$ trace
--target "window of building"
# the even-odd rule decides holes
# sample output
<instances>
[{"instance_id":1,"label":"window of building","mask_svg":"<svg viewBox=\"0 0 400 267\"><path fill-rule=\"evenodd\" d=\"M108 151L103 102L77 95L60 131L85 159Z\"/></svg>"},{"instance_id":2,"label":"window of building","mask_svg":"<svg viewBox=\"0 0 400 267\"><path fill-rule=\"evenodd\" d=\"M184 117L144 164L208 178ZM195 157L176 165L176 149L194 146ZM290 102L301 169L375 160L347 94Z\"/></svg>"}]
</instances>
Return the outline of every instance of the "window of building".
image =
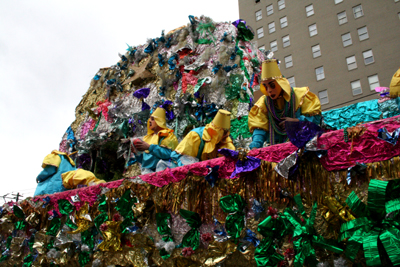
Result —
<instances>
[{"instance_id":1,"label":"window of building","mask_svg":"<svg viewBox=\"0 0 400 267\"><path fill-rule=\"evenodd\" d=\"M379 79L378 80L378 75L373 75L368 77L368 81L370 86L370 90L373 91L375 90L375 88L380 86Z\"/></svg>"},{"instance_id":2,"label":"window of building","mask_svg":"<svg viewBox=\"0 0 400 267\"><path fill-rule=\"evenodd\" d=\"M255 3L259 3L261 1L259 0L255 0Z\"/></svg>"},{"instance_id":3,"label":"window of building","mask_svg":"<svg viewBox=\"0 0 400 267\"><path fill-rule=\"evenodd\" d=\"M360 42L361 41L368 39L369 37L368 31L366 26L363 27L358 29L358 34Z\"/></svg>"},{"instance_id":4,"label":"window of building","mask_svg":"<svg viewBox=\"0 0 400 267\"><path fill-rule=\"evenodd\" d=\"M265 51L265 45L261 46L257 49Z\"/></svg>"},{"instance_id":5,"label":"window of building","mask_svg":"<svg viewBox=\"0 0 400 267\"><path fill-rule=\"evenodd\" d=\"M264 35L263 31L263 27L259 28L257 30L257 35L258 39L262 38Z\"/></svg>"},{"instance_id":6,"label":"window of building","mask_svg":"<svg viewBox=\"0 0 400 267\"><path fill-rule=\"evenodd\" d=\"M321 67L319 67L315 69L317 81L323 80L325 78L324 69L322 65Z\"/></svg>"},{"instance_id":7,"label":"window of building","mask_svg":"<svg viewBox=\"0 0 400 267\"><path fill-rule=\"evenodd\" d=\"M313 24L309 26L309 31L310 37L317 35L318 31L317 33L317 28L316 24Z\"/></svg>"},{"instance_id":8,"label":"window of building","mask_svg":"<svg viewBox=\"0 0 400 267\"><path fill-rule=\"evenodd\" d=\"M324 91L320 91L318 94L320 101L321 105L327 104L329 103L328 94L327 90L322 90Z\"/></svg>"},{"instance_id":9,"label":"window of building","mask_svg":"<svg viewBox=\"0 0 400 267\"><path fill-rule=\"evenodd\" d=\"M283 46L284 48L290 46L290 39L289 35L282 37Z\"/></svg>"},{"instance_id":10,"label":"window of building","mask_svg":"<svg viewBox=\"0 0 400 267\"><path fill-rule=\"evenodd\" d=\"M365 65L366 65L370 64L374 62L374 58L373 55L372 50L368 50L368 51L363 52L364 61Z\"/></svg>"},{"instance_id":11,"label":"window of building","mask_svg":"<svg viewBox=\"0 0 400 267\"><path fill-rule=\"evenodd\" d=\"M360 80L356 80L356 81L351 82L351 85L353 96L357 95L362 94L362 90Z\"/></svg>"},{"instance_id":12,"label":"window of building","mask_svg":"<svg viewBox=\"0 0 400 267\"><path fill-rule=\"evenodd\" d=\"M312 4L307 6L306 7L306 16L308 17L313 15L314 13L314 9Z\"/></svg>"},{"instance_id":13,"label":"window of building","mask_svg":"<svg viewBox=\"0 0 400 267\"><path fill-rule=\"evenodd\" d=\"M353 11L355 19L356 19L363 16L364 15L363 13L362 6L360 5L353 7Z\"/></svg>"},{"instance_id":14,"label":"window of building","mask_svg":"<svg viewBox=\"0 0 400 267\"><path fill-rule=\"evenodd\" d=\"M293 76L286 79L289 81L291 87L295 87L295 77Z\"/></svg>"},{"instance_id":15,"label":"window of building","mask_svg":"<svg viewBox=\"0 0 400 267\"><path fill-rule=\"evenodd\" d=\"M267 16L274 14L273 13L273 6L271 3L269 6L267 6L266 10L267 8Z\"/></svg>"},{"instance_id":16,"label":"window of building","mask_svg":"<svg viewBox=\"0 0 400 267\"><path fill-rule=\"evenodd\" d=\"M352 44L351 34L349 33L345 33L347 34L343 34L342 37L343 46L346 47Z\"/></svg>"},{"instance_id":17,"label":"window of building","mask_svg":"<svg viewBox=\"0 0 400 267\"><path fill-rule=\"evenodd\" d=\"M281 10L285 8L285 0L279 0L278 3L278 10Z\"/></svg>"},{"instance_id":18,"label":"window of building","mask_svg":"<svg viewBox=\"0 0 400 267\"><path fill-rule=\"evenodd\" d=\"M262 19L262 10L260 10L255 13L256 19L256 21L258 21Z\"/></svg>"},{"instance_id":19,"label":"window of building","mask_svg":"<svg viewBox=\"0 0 400 267\"><path fill-rule=\"evenodd\" d=\"M342 12L337 14L339 25L341 25L347 23L347 18L346 11L344 11Z\"/></svg>"},{"instance_id":20,"label":"window of building","mask_svg":"<svg viewBox=\"0 0 400 267\"><path fill-rule=\"evenodd\" d=\"M335 2L334 0L335 4L338 4L344 1L342 0L335 0Z\"/></svg>"},{"instance_id":21,"label":"window of building","mask_svg":"<svg viewBox=\"0 0 400 267\"><path fill-rule=\"evenodd\" d=\"M280 24L281 28L284 28L288 26L288 23L286 15L285 17L280 18Z\"/></svg>"},{"instance_id":22,"label":"window of building","mask_svg":"<svg viewBox=\"0 0 400 267\"><path fill-rule=\"evenodd\" d=\"M351 57L347 57L346 60L347 65L348 69L348 70L352 70L357 68L357 65L355 56L349 56Z\"/></svg>"},{"instance_id":23,"label":"window of building","mask_svg":"<svg viewBox=\"0 0 400 267\"><path fill-rule=\"evenodd\" d=\"M312 50L313 58L317 58L317 57L321 56L321 54L320 45L318 44L319 45L312 46Z\"/></svg>"},{"instance_id":24,"label":"window of building","mask_svg":"<svg viewBox=\"0 0 400 267\"><path fill-rule=\"evenodd\" d=\"M269 32L270 34L274 32L275 32L275 22L272 22L268 24Z\"/></svg>"},{"instance_id":25,"label":"window of building","mask_svg":"<svg viewBox=\"0 0 400 267\"><path fill-rule=\"evenodd\" d=\"M275 41L270 42L270 48L272 52L274 52L278 50L277 43L276 39Z\"/></svg>"},{"instance_id":26,"label":"window of building","mask_svg":"<svg viewBox=\"0 0 400 267\"><path fill-rule=\"evenodd\" d=\"M285 59L285 64L286 68L289 68L293 66L292 55L288 55L290 56L286 56Z\"/></svg>"}]
</instances>

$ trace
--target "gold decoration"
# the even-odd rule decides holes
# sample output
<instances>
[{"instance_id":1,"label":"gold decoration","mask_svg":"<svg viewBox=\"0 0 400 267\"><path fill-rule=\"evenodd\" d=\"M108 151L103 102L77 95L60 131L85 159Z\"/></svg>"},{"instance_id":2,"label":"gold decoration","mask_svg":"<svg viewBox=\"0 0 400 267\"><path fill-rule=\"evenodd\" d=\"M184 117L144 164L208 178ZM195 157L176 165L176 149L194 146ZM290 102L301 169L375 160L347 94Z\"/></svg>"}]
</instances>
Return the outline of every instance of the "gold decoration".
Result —
<instances>
[{"instance_id":1,"label":"gold decoration","mask_svg":"<svg viewBox=\"0 0 400 267\"><path fill-rule=\"evenodd\" d=\"M123 222L121 221L116 222L112 221L109 221L105 222L107 226L107 230L104 232L102 232L104 239L102 243L98 246L99 249L103 251L111 251L109 250L116 251L121 250L121 237L120 224Z\"/></svg>"},{"instance_id":2,"label":"gold decoration","mask_svg":"<svg viewBox=\"0 0 400 267\"><path fill-rule=\"evenodd\" d=\"M151 72L147 70L147 66L150 62L151 60L152 59L148 58L143 61L140 66L130 66L130 69L132 69L135 71L134 75L130 78L126 80L121 84L124 85L131 83L135 85L139 85L139 84L143 83L144 80L155 77L155 75L151 73Z\"/></svg>"}]
</instances>

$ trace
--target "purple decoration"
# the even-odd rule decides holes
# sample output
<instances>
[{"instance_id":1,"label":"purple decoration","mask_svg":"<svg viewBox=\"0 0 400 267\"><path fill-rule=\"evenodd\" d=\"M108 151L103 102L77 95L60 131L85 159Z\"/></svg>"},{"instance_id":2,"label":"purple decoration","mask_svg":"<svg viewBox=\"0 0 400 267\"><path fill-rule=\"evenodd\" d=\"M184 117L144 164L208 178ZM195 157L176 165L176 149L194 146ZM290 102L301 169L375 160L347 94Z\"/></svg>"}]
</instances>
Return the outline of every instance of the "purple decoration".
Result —
<instances>
[{"instance_id":1,"label":"purple decoration","mask_svg":"<svg viewBox=\"0 0 400 267\"><path fill-rule=\"evenodd\" d=\"M133 94L133 96L139 98L139 99L142 98L147 98L150 92L150 88L142 88L138 90L136 90Z\"/></svg>"},{"instance_id":2,"label":"purple decoration","mask_svg":"<svg viewBox=\"0 0 400 267\"><path fill-rule=\"evenodd\" d=\"M231 174L230 178L234 178L237 174L239 174L243 172L249 172L254 170L260 167L261 161L261 160L254 157L248 156L246 156L247 160L243 160L238 159L239 155L239 152L232 150L224 148L223 149L219 149L218 152L219 153L227 157L237 159L237 161L235 165L235 169L233 173Z\"/></svg>"},{"instance_id":3,"label":"purple decoration","mask_svg":"<svg viewBox=\"0 0 400 267\"><path fill-rule=\"evenodd\" d=\"M142 111L146 110L150 110L150 106L146 103L143 101L142 102Z\"/></svg>"},{"instance_id":4,"label":"purple decoration","mask_svg":"<svg viewBox=\"0 0 400 267\"><path fill-rule=\"evenodd\" d=\"M208 166L206 167L210 169L209 175L208 173L205 177L205 178L210 185L211 187L215 187L214 186L219 175L218 170L219 170L219 166L218 165L213 167Z\"/></svg>"},{"instance_id":5,"label":"purple decoration","mask_svg":"<svg viewBox=\"0 0 400 267\"><path fill-rule=\"evenodd\" d=\"M169 110L169 106L173 105L173 102L168 100L164 102L161 106L162 108L166 110L166 117L168 121L174 120L175 116L172 110Z\"/></svg>"},{"instance_id":6,"label":"purple decoration","mask_svg":"<svg viewBox=\"0 0 400 267\"><path fill-rule=\"evenodd\" d=\"M246 21L241 19L239 19L235 21L232 23L235 27L238 27L239 23L241 23L241 22L245 24L246 24ZM246 27L247 29L247 26Z\"/></svg>"},{"instance_id":7,"label":"purple decoration","mask_svg":"<svg viewBox=\"0 0 400 267\"><path fill-rule=\"evenodd\" d=\"M319 126L311 122L307 121L291 122L293 121L286 121L285 124L287 135L292 144L299 148L303 148L311 139L317 135L322 135L323 131Z\"/></svg>"},{"instance_id":8,"label":"purple decoration","mask_svg":"<svg viewBox=\"0 0 400 267\"><path fill-rule=\"evenodd\" d=\"M81 154L83 155L79 156L78 160L79 164L78 163L78 168L83 168L83 165L86 164L90 164L91 162L91 158L89 154Z\"/></svg>"},{"instance_id":9,"label":"purple decoration","mask_svg":"<svg viewBox=\"0 0 400 267\"><path fill-rule=\"evenodd\" d=\"M198 90L194 95L195 98L200 98L200 93Z\"/></svg>"}]
</instances>

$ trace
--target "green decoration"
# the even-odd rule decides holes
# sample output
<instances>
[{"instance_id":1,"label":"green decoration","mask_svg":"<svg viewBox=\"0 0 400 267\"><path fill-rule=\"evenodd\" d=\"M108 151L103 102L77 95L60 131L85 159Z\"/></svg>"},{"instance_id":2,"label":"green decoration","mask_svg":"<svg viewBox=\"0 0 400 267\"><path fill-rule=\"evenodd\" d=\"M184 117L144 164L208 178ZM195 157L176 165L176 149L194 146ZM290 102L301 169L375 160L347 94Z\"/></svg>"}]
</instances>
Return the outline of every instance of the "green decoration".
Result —
<instances>
[{"instance_id":1,"label":"green decoration","mask_svg":"<svg viewBox=\"0 0 400 267\"><path fill-rule=\"evenodd\" d=\"M109 218L107 214L107 213L104 212L100 214L94 219L94 223L97 229L99 229L101 224L102 224L108 220Z\"/></svg>"},{"instance_id":2,"label":"green decoration","mask_svg":"<svg viewBox=\"0 0 400 267\"><path fill-rule=\"evenodd\" d=\"M199 44L211 44L214 42L212 40L204 39L198 39L197 42Z\"/></svg>"},{"instance_id":3,"label":"green decoration","mask_svg":"<svg viewBox=\"0 0 400 267\"><path fill-rule=\"evenodd\" d=\"M243 51L240 49L238 49L237 53L240 57L241 58L240 63L240 67L245 74L245 78L246 77L249 82L250 80L250 76L247 70L247 69L244 64L243 57Z\"/></svg>"},{"instance_id":4,"label":"green decoration","mask_svg":"<svg viewBox=\"0 0 400 267\"><path fill-rule=\"evenodd\" d=\"M81 267L84 267L86 264L90 262L90 256L89 252L85 251L81 251L79 254L79 263Z\"/></svg>"},{"instance_id":5,"label":"green decoration","mask_svg":"<svg viewBox=\"0 0 400 267\"><path fill-rule=\"evenodd\" d=\"M340 231L341 232L340 241L347 239L347 245L345 253L348 258L354 261L359 249L363 248L367 266L374 266L383 264L380 256L384 253L379 251L380 247L377 243L381 242L389 258L393 265L400 265L400 259L398 255L400 249L400 225L398 216L400 209L400 198L394 199L390 199L390 197L395 197L399 194L392 191L392 187L398 187L398 180L389 181L371 180L368 189L368 205L363 204L354 192L351 193L346 201L352 211L361 217L342 224ZM394 213L390 216L387 214Z\"/></svg>"},{"instance_id":6,"label":"green decoration","mask_svg":"<svg viewBox=\"0 0 400 267\"><path fill-rule=\"evenodd\" d=\"M23 267L30 267L32 264L34 260L34 258L32 254L30 254L25 257L24 258L23 263L24 261Z\"/></svg>"},{"instance_id":7,"label":"green decoration","mask_svg":"<svg viewBox=\"0 0 400 267\"><path fill-rule=\"evenodd\" d=\"M126 228L132 225L132 221L133 223L135 219L134 217L134 213L132 208L137 201L136 197L132 198L131 198L130 194L131 192L130 190L126 190L120 199L118 200L117 205L115 209L124 217L124 221L121 223L120 228L122 233L126 233L128 232Z\"/></svg>"},{"instance_id":8,"label":"green decoration","mask_svg":"<svg viewBox=\"0 0 400 267\"><path fill-rule=\"evenodd\" d=\"M53 248L54 248L54 239L51 239L47 245L47 249L49 250Z\"/></svg>"},{"instance_id":9,"label":"green decoration","mask_svg":"<svg viewBox=\"0 0 400 267\"><path fill-rule=\"evenodd\" d=\"M195 31L199 32L201 37L205 37L206 33L207 33L211 36L212 40L203 39L199 39L197 42L201 41L200 42L208 44L214 43L215 44L216 39L211 32L215 30L215 26L213 22L204 23L200 22L197 27Z\"/></svg>"},{"instance_id":10,"label":"green decoration","mask_svg":"<svg viewBox=\"0 0 400 267\"><path fill-rule=\"evenodd\" d=\"M163 247L159 252L162 259L166 260L167 259L171 256Z\"/></svg>"},{"instance_id":11,"label":"green decoration","mask_svg":"<svg viewBox=\"0 0 400 267\"><path fill-rule=\"evenodd\" d=\"M74 207L69 201L64 199L60 199L59 201L58 199L58 204L59 210L61 214L66 215L68 216L74 209Z\"/></svg>"},{"instance_id":12,"label":"green decoration","mask_svg":"<svg viewBox=\"0 0 400 267\"><path fill-rule=\"evenodd\" d=\"M332 251L336 253L342 253L343 249L340 248L336 242L325 239L321 236L316 235L314 227L313 227L316 215L317 209L317 202L313 206L309 218L308 218L303 206L300 195L296 195L294 199L302 216L306 223L302 223L295 213L290 209L286 209L284 212L286 219L291 223L294 228L293 235L294 240L293 243L296 253L294 261L294 267L302 267L307 259L307 261L310 266L316 266L318 262L316 258L315 250L313 245Z\"/></svg>"},{"instance_id":13,"label":"green decoration","mask_svg":"<svg viewBox=\"0 0 400 267\"><path fill-rule=\"evenodd\" d=\"M233 139L236 140L240 137L238 136L242 136L242 138L247 138L252 137L252 135L249 131L249 128L247 127L243 127L244 125L247 126L248 124L248 116L244 116L239 119L237 119L231 120L231 126L230 133Z\"/></svg>"},{"instance_id":14,"label":"green decoration","mask_svg":"<svg viewBox=\"0 0 400 267\"><path fill-rule=\"evenodd\" d=\"M197 83L194 88L194 93L196 93L204 84L208 79L209 78L202 78L204 79L199 79Z\"/></svg>"},{"instance_id":15,"label":"green decoration","mask_svg":"<svg viewBox=\"0 0 400 267\"><path fill-rule=\"evenodd\" d=\"M93 132L95 132L99 124L101 119L102 114L100 111L99 115L98 120L93 130Z\"/></svg>"},{"instance_id":16,"label":"green decoration","mask_svg":"<svg viewBox=\"0 0 400 267\"><path fill-rule=\"evenodd\" d=\"M92 251L94 247L94 235L93 228L91 228L81 233L81 240L82 244L86 244Z\"/></svg>"},{"instance_id":17,"label":"green decoration","mask_svg":"<svg viewBox=\"0 0 400 267\"><path fill-rule=\"evenodd\" d=\"M127 138L130 130L129 124L129 120L127 119L118 119L113 123L112 122L111 127L116 135L117 136L121 138Z\"/></svg>"},{"instance_id":18,"label":"green decoration","mask_svg":"<svg viewBox=\"0 0 400 267\"><path fill-rule=\"evenodd\" d=\"M33 252L33 246L35 238L35 234L32 234L28 242L28 246L30 251Z\"/></svg>"},{"instance_id":19,"label":"green decoration","mask_svg":"<svg viewBox=\"0 0 400 267\"><path fill-rule=\"evenodd\" d=\"M171 219L171 215L168 213L157 213L156 216L157 229L159 233L162 237L162 240L166 242L173 241L171 233L171 230L168 223Z\"/></svg>"},{"instance_id":20,"label":"green decoration","mask_svg":"<svg viewBox=\"0 0 400 267\"><path fill-rule=\"evenodd\" d=\"M276 238L281 238L289 227L290 228L286 220L284 220L281 214L278 218L274 219L270 216L260 223L259 223L257 231L262 234L264 238L256 248L254 256L257 266L277 266L278 262L282 261L284 258L283 256L276 252L277 248L272 241Z\"/></svg>"},{"instance_id":21,"label":"green decoration","mask_svg":"<svg viewBox=\"0 0 400 267\"><path fill-rule=\"evenodd\" d=\"M245 214L243 211L246 205L245 200L241 196L237 194L225 196L219 199L219 204L221 208L224 212L230 214L226 218L225 227L229 235L234 239L239 239L241 232L244 227L245 219Z\"/></svg>"},{"instance_id":22,"label":"green decoration","mask_svg":"<svg viewBox=\"0 0 400 267\"><path fill-rule=\"evenodd\" d=\"M98 205L98 210L103 213L106 212L107 212L107 202L106 197L105 195L101 195L100 200L99 199L100 203Z\"/></svg>"},{"instance_id":23,"label":"green decoration","mask_svg":"<svg viewBox=\"0 0 400 267\"><path fill-rule=\"evenodd\" d=\"M18 230L24 230L27 224L25 221L18 221L16 222L15 223L15 229Z\"/></svg>"},{"instance_id":24,"label":"green decoration","mask_svg":"<svg viewBox=\"0 0 400 267\"><path fill-rule=\"evenodd\" d=\"M10 257L7 255L2 255L0 259L0 263L8 259Z\"/></svg>"},{"instance_id":25,"label":"green decoration","mask_svg":"<svg viewBox=\"0 0 400 267\"><path fill-rule=\"evenodd\" d=\"M21 219L24 219L25 217L25 215L21 208L16 205L13 206L13 211L15 216Z\"/></svg>"},{"instance_id":26,"label":"green decoration","mask_svg":"<svg viewBox=\"0 0 400 267\"><path fill-rule=\"evenodd\" d=\"M230 84L228 83L225 87L225 95L227 100L232 100L238 98L240 94L241 87L244 81L244 77L242 75L238 74L234 74L229 77Z\"/></svg>"},{"instance_id":27,"label":"green decoration","mask_svg":"<svg viewBox=\"0 0 400 267\"><path fill-rule=\"evenodd\" d=\"M243 22L240 22L237 27L238 31L237 39L240 40L246 41L250 41L254 38L254 34L252 33L250 29L249 30Z\"/></svg>"},{"instance_id":28,"label":"green decoration","mask_svg":"<svg viewBox=\"0 0 400 267\"><path fill-rule=\"evenodd\" d=\"M202 224L201 219L199 214L194 212L182 209L181 208L180 213L180 214L186 221L191 228L185 235L182 240L182 246L185 247L190 247L194 250L196 250L200 245L200 235L199 228Z\"/></svg>"},{"instance_id":29,"label":"green decoration","mask_svg":"<svg viewBox=\"0 0 400 267\"><path fill-rule=\"evenodd\" d=\"M49 227L46 233L46 235L49 235L56 236L59 229L60 229L61 225L61 220L58 218L56 217L52 219Z\"/></svg>"},{"instance_id":30,"label":"green decoration","mask_svg":"<svg viewBox=\"0 0 400 267\"><path fill-rule=\"evenodd\" d=\"M78 226L72 222L73 221L69 218L68 217L65 223L66 225L72 229L74 229L74 230L78 228Z\"/></svg>"},{"instance_id":31,"label":"green decoration","mask_svg":"<svg viewBox=\"0 0 400 267\"><path fill-rule=\"evenodd\" d=\"M11 244L12 238L11 234L7 239L6 244L6 248L9 249Z\"/></svg>"}]
</instances>

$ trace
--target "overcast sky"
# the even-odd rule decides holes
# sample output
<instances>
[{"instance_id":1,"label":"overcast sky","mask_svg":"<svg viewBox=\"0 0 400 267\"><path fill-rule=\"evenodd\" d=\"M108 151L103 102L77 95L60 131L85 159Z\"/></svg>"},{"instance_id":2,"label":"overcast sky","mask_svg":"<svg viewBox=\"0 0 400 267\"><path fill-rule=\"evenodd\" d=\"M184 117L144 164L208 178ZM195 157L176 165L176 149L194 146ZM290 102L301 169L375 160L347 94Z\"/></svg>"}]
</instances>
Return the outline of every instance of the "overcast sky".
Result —
<instances>
[{"instance_id":1,"label":"overcast sky","mask_svg":"<svg viewBox=\"0 0 400 267\"><path fill-rule=\"evenodd\" d=\"M119 60L118 53L124 54L128 44L132 46L144 44L148 38L159 37L163 29L167 32L189 22L188 15L205 15L217 22L233 21L239 18L237 0L211 0L193 1L189 0L117 1L108 1L70 0L66 1L18 0L7 1L3 0L0 4L0 107L1 177L0 196L12 192L19 192L27 196L32 196L36 187L36 176L40 173L43 158L54 149L58 149L62 136L73 121L75 108L88 88L91 80L100 67L110 67Z\"/></svg>"}]
</instances>

